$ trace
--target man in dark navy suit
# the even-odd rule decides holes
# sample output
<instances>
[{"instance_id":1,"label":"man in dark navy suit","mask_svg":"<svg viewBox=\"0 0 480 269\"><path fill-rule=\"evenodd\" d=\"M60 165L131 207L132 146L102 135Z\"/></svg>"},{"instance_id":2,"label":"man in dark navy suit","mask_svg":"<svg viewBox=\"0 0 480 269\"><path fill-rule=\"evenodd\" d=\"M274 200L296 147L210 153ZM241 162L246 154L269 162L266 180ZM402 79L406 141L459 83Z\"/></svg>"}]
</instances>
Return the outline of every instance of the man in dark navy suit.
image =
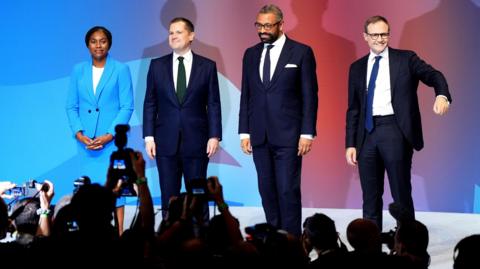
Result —
<instances>
[{"instance_id":1,"label":"man in dark navy suit","mask_svg":"<svg viewBox=\"0 0 480 269\"><path fill-rule=\"evenodd\" d=\"M241 147L244 153L252 154L258 175L259 189L267 222L298 236L301 234L301 197L300 186L302 157L311 150L313 139L316 134L316 120L318 100L317 91L316 64L312 48L287 38L283 32L283 13L276 5L265 5L258 13L255 24L261 42L245 51L243 62L242 87L239 120L239 132L241 140Z\"/></svg>"},{"instance_id":2,"label":"man in dark navy suit","mask_svg":"<svg viewBox=\"0 0 480 269\"><path fill-rule=\"evenodd\" d=\"M193 25L187 18L175 18L170 22L169 35L169 44L174 52L151 61L148 73L146 94L144 104L143 133L146 145L146 152L151 159L156 158L160 182L162 206L162 212L165 218L169 200L172 196L179 196L183 174L186 186L192 178L206 178L207 166L210 158L217 152L222 135L221 124L221 109L217 71L215 62L192 52L190 47L195 35Z\"/></svg>"},{"instance_id":3,"label":"man in dark navy suit","mask_svg":"<svg viewBox=\"0 0 480 269\"><path fill-rule=\"evenodd\" d=\"M417 94L419 81L433 88L436 96L433 109L436 114L443 115L447 112L452 101L446 80L442 73L436 70L421 59L412 51L400 50L387 47L390 39L390 28L387 20L380 16L373 16L365 22L363 35L370 48L370 53L353 63L350 68L349 76L348 105L346 121L346 158L349 165L358 165L363 197L363 218L373 220L382 230L382 219L384 175L386 169L390 185L391 193L395 203L400 206L405 217L414 219L414 207L411 192L411 170L413 150L421 150L424 146L420 113Z\"/></svg>"}]
</instances>

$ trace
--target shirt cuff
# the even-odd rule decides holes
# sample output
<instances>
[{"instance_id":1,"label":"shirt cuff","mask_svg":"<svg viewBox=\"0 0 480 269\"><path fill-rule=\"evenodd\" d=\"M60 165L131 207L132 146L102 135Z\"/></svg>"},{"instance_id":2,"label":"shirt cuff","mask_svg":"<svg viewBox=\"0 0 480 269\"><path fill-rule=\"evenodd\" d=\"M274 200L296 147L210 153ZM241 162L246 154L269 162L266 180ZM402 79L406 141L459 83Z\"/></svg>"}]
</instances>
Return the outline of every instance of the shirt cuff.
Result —
<instances>
[{"instance_id":1,"label":"shirt cuff","mask_svg":"<svg viewBox=\"0 0 480 269\"><path fill-rule=\"evenodd\" d=\"M146 136L144 139L145 143L150 142L154 142L154 137L152 136Z\"/></svg>"},{"instance_id":2,"label":"shirt cuff","mask_svg":"<svg viewBox=\"0 0 480 269\"><path fill-rule=\"evenodd\" d=\"M240 133L239 135L241 140L244 139L250 139L250 134L246 133Z\"/></svg>"},{"instance_id":3,"label":"shirt cuff","mask_svg":"<svg viewBox=\"0 0 480 269\"><path fill-rule=\"evenodd\" d=\"M314 136L310 134L301 134L300 137L303 138L304 138L312 140L314 139Z\"/></svg>"}]
</instances>

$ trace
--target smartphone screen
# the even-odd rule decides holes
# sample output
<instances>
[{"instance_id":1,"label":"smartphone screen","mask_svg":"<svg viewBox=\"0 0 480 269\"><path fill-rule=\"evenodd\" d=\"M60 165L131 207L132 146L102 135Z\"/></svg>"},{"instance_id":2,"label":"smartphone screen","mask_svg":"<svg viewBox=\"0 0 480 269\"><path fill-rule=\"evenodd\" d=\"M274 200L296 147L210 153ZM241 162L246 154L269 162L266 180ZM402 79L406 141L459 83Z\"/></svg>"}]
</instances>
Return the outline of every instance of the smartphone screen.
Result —
<instances>
[{"instance_id":1,"label":"smartphone screen","mask_svg":"<svg viewBox=\"0 0 480 269\"><path fill-rule=\"evenodd\" d=\"M113 159L113 169L125 170L126 168L125 161L122 159L118 159L120 160L115 159L114 161Z\"/></svg>"}]
</instances>

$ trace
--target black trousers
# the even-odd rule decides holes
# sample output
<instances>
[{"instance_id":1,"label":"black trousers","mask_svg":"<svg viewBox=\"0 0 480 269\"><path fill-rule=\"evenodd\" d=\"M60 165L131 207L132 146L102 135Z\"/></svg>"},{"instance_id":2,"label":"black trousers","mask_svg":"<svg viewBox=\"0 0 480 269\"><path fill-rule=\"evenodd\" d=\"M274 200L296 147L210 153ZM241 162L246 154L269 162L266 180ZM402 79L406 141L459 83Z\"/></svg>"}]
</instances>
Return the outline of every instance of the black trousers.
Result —
<instances>
[{"instance_id":1,"label":"black trousers","mask_svg":"<svg viewBox=\"0 0 480 269\"><path fill-rule=\"evenodd\" d=\"M407 217L414 218L414 209L412 196L411 177L411 169L413 152L413 148L405 138L396 122L395 115L387 116L374 117L374 130L370 133L366 132L364 143L358 157L360 179L361 183L363 200L363 218L373 220L382 231L382 216L383 202L382 198L384 189L384 175L386 170L389 181L391 194L395 203L408 215Z\"/></svg>"}]
</instances>

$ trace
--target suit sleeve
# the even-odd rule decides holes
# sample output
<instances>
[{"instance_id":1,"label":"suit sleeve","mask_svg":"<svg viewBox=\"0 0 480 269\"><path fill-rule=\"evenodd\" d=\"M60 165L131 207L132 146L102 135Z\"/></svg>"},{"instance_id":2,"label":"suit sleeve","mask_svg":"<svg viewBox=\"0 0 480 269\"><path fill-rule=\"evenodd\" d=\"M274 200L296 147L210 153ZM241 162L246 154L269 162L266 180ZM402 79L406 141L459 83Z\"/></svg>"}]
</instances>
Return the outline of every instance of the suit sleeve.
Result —
<instances>
[{"instance_id":1,"label":"suit sleeve","mask_svg":"<svg viewBox=\"0 0 480 269\"><path fill-rule=\"evenodd\" d=\"M75 67L70 77L69 89L68 90L66 105L66 111L70 127L74 135L79 131L85 130L81 122L79 114L79 106L78 85L77 81L80 73L77 67Z\"/></svg>"},{"instance_id":2,"label":"suit sleeve","mask_svg":"<svg viewBox=\"0 0 480 269\"><path fill-rule=\"evenodd\" d=\"M216 65L214 62L211 69L209 81L208 100L207 112L208 114L209 138L217 138L222 139L221 108L221 104L220 99L218 78Z\"/></svg>"},{"instance_id":3,"label":"suit sleeve","mask_svg":"<svg viewBox=\"0 0 480 269\"><path fill-rule=\"evenodd\" d=\"M417 56L414 52L412 54L409 60L409 64L410 68L413 72L413 73L417 78L428 86L433 87L435 92L436 96L441 95L446 96L450 103L452 99L449 91L447 82L443 74L439 71L435 69Z\"/></svg>"},{"instance_id":4,"label":"suit sleeve","mask_svg":"<svg viewBox=\"0 0 480 269\"><path fill-rule=\"evenodd\" d=\"M128 66L122 64L118 76L118 93L120 109L108 130L108 133L115 134L115 127L119 124L128 124L134 109L133 90L131 76L130 71Z\"/></svg>"},{"instance_id":5,"label":"suit sleeve","mask_svg":"<svg viewBox=\"0 0 480 269\"><path fill-rule=\"evenodd\" d=\"M316 64L315 57L311 48L309 46L303 58L302 62L301 73L301 77L302 85L301 83L302 101L302 110L303 118L302 116L301 134L310 134L316 137L316 123L317 119L318 99L318 86L316 72Z\"/></svg>"},{"instance_id":6,"label":"suit sleeve","mask_svg":"<svg viewBox=\"0 0 480 269\"><path fill-rule=\"evenodd\" d=\"M355 82L354 84L356 74L355 73L353 65L350 66L348 82L348 103L346 117L346 148L351 147L356 147L356 133L358 129L361 105L359 95L358 97L358 92L355 88Z\"/></svg>"},{"instance_id":7,"label":"suit sleeve","mask_svg":"<svg viewBox=\"0 0 480 269\"><path fill-rule=\"evenodd\" d=\"M238 133L250 133L249 124L248 110L248 106L250 95L250 91L247 71L248 73L248 49L244 55L243 60L242 73L241 96L240 101L239 122L239 126Z\"/></svg>"},{"instance_id":8,"label":"suit sleeve","mask_svg":"<svg viewBox=\"0 0 480 269\"><path fill-rule=\"evenodd\" d=\"M144 101L143 116L143 137L150 136L154 136L154 131L155 121L157 114L157 99L155 85L154 65L153 61L151 61L147 76L147 81L146 92Z\"/></svg>"}]
</instances>

